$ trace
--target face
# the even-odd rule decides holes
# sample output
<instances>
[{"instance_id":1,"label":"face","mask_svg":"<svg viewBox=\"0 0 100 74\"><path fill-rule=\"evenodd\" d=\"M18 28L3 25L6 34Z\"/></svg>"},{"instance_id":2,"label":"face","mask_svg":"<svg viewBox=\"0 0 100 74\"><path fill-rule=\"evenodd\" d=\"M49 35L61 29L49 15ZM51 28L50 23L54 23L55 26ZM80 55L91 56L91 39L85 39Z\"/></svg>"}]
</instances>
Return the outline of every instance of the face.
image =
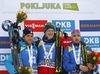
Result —
<instances>
[{"instance_id":1,"label":"face","mask_svg":"<svg viewBox=\"0 0 100 74\"><path fill-rule=\"evenodd\" d=\"M81 38L80 35L74 35L72 38L73 43L76 44L80 43Z\"/></svg>"},{"instance_id":2,"label":"face","mask_svg":"<svg viewBox=\"0 0 100 74\"><path fill-rule=\"evenodd\" d=\"M33 34L28 34L23 37L23 38L27 45L31 45L31 44L33 41Z\"/></svg>"},{"instance_id":3,"label":"face","mask_svg":"<svg viewBox=\"0 0 100 74\"><path fill-rule=\"evenodd\" d=\"M54 34L54 29L51 28L49 29L45 32L45 35L49 38L53 38Z\"/></svg>"}]
</instances>

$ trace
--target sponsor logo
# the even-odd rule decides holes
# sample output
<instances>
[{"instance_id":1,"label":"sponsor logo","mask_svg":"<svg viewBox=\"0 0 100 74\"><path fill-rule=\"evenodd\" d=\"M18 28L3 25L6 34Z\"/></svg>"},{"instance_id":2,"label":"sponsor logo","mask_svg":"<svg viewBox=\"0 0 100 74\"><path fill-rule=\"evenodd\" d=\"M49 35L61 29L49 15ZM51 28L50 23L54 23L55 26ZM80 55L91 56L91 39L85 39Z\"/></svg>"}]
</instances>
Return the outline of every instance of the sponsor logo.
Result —
<instances>
[{"instance_id":1,"label":"sponsor logo","mask_svg":"<svg viewBox=\"0 0 100 74\"><path fill-rule=\"evenodd\" d=\"M100 20L80 20L80 31L100 31Z\"/></svg>"},{"instance_id":2,"label":"sponsor logo","mask_svg":"<svg viewBox=\"0 0 100 74\"><path fill-rule=\"evenodd\" d=\"M44 24L47 23L47 20L25 20L24 23L24 28L28 27L32 28L34 32L44 32Z\"/></svg>"},{"instance_id":3,"label":"sponsor logo","mask_svg":"<svg viewBox=\"0 0 100 74\"><path fill-rule=\"evenodd\" d=\"M11 54L9 53L0 53L0 65L5 65L6 60L7 60L9 55Z\"/></svg>"},{"instance_id":4,"label":"sponsor logo","mask_svg":"<svg viewBox=\"0 0 100 74\"><path fill-rule=\"evenodd\" d=\"M63 41L63 44L60 45L64 46L64 48L65 48L70 45L69 44L72 41L70 36L69 37L67 37L67 39L66 39L63 37L63 40L62 40ZM62 38L61 38L62 39Z\"/></svg>"},{"instance_id":5,"label":"sponsor logo","mask_svg":"<svg viewBox=\"0 0 100 74\"><path fill-rule=\"evenodd\" d=\"M20 3L21 9L26 9L24 8L29 9L59 9L72 10L79 11L77 3L62 3L62 5L61 5L58 3L41 3L43 4L35 3ZM62 6L64 7L61 7Z\"/></svg>"},{"instance_id":6,"label":"sponsor logo","mask_svg":"<svg viewBox=\"0 0 100 74\"><path fill-rule=\"evenodd\" d=\"M8 26L12 26L10 25L13 24L10 20L5 20L2 24L2 28L4 31L8 31Z\"/></svg>"},{"instance_id":7,"label":"sponsor logo","mask_svg":"<svg viewBox=\"0 0 100 74\"><path fill-rule=\"evenodd\" d=\"M91 47L92 48L100 48L100 37L98 36L82 36L81 38L83 39L86 44L87 45Z\"/></svg>"},{"instance_id":8,"label":"sponsor logo","mask_svg":"<svg viewBox=\"0 0 100 74\"><path fill-rule=\"evenodd\" d=\"M63 41L63 43L70 43L70 41Z\"/></svg>"},{"instance_id":9,"label":"sponsor logo","mask_svg":"<svg viewBox=\"0 0 100 74\"><path fill-rule=\"evenodd\" d=\"M68 10L72 10L79 11L79 9L77 3L63 3L63 9Z\"/></svg>"},{"instance_id":10,"label":"sponsor logo","mask_svg":"<svg viewBox=\"0 0 100 74\"><path fill-rule=\"evenodd\" d=\"M71 32L74 28L75 30L75 21L73 20L52 20L52 23L56 26L56 25L60 25L61 27L61 31L67 32ZM56 27L54 28L56 29Z\"/></svg>"},{"instance_id":11,"label":"sponsor logo","mask_svg":"<svg viewBox=\"0 0 100 74\"><path fill-rule=\"evenodd\" d=\"M10 44L9 37L0 37L0 48L10 48Z\"/></svg>"}]
</instances>

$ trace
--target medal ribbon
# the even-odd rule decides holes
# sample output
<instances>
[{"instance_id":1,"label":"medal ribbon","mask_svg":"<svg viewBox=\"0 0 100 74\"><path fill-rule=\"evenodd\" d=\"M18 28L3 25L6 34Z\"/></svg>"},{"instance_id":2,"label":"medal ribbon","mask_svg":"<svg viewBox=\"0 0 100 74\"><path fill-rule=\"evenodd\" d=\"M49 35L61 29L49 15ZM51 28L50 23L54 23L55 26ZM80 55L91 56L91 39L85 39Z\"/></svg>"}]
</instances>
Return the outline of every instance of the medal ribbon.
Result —
<instances>
[{"instance_id":1,"label":"medal ribbon","mask_svg":"<svg viewBox=\"0 0 100 74\"><path fill-rule=\"evenodd\" d=\"M46 55L46 59L49 59L49 56L54 47L55 43L55 41L51 47L48 55L46 53L46 49L44 45L43 41L41 41L43 46L45 57Z\"/></svg>"},{"instance_id":2,"label":"medal ribbon","mask_svg":"<svg viewBox=\"0 0 100 74\"><path fill-rule=\"evenodd\" d=\"M76 54L74 45L72 44L74 56L76 64L80 64L80 53L81 49L80 51L81 47L81 43L79 43L79 47L78 54L78 58L76 58Z\"/></svg>"},{"instance_id":3,"label":"medal ribbon","mask_svg":"<svg viewBox=\"0 0 100 74\"><path fill-rule=\"evenodd\" d=\"M31 44L30 48L31 47L30 51L28 46L27 45L29 57L30 65L31 69L32 68L33 60L32 61L33 55L33 49Z\"/></svg>"}]
</instances>

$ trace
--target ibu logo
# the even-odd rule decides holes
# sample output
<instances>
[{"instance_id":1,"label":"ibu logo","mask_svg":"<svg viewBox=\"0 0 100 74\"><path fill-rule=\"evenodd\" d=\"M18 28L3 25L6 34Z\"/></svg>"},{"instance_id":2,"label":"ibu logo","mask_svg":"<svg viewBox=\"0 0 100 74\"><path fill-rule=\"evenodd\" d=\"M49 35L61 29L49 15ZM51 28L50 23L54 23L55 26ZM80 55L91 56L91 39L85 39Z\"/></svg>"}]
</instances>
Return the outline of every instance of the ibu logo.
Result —
<instances>
[{"instance_id":1,"label":"ibu logo","mask_svg":"<svg viewBox=\"0 0 100 74\"><path fill-rule=\"evenodd\" d=\"M82 36L82 38L86 44L87 45L91 47L92 48L100 48L100 37L98 36Z\"/></svg>"},{"instance_id":2,"label":"ibu logo","mask_svg":"<svg viewBox=\"0 0 100 74\"><path fill-rule=\"evenodd\" d=\"M55 30L56 29L56 25L60 25L61 31L67 32L71 32L74 28L75 30L75 21L73 20L52 20L52 22L55 26Z\"/></svg>"}]
</instances>

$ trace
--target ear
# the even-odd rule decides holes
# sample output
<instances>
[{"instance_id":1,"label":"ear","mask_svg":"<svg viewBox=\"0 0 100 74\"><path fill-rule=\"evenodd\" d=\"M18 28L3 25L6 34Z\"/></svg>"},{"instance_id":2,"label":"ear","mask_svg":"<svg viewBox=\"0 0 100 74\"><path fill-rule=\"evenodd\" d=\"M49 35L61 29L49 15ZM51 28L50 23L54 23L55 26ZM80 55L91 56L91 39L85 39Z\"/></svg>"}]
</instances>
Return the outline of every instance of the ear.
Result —
<instances>
[{"instance_id":1,"label":"ear","mask_svg":"<svg viewBox=\"0 0 100 74\"><path fill-rule=\"evenodd\" d=\"M25 39L23 36L23 41Z\"/></svg>"}]
</instances>

